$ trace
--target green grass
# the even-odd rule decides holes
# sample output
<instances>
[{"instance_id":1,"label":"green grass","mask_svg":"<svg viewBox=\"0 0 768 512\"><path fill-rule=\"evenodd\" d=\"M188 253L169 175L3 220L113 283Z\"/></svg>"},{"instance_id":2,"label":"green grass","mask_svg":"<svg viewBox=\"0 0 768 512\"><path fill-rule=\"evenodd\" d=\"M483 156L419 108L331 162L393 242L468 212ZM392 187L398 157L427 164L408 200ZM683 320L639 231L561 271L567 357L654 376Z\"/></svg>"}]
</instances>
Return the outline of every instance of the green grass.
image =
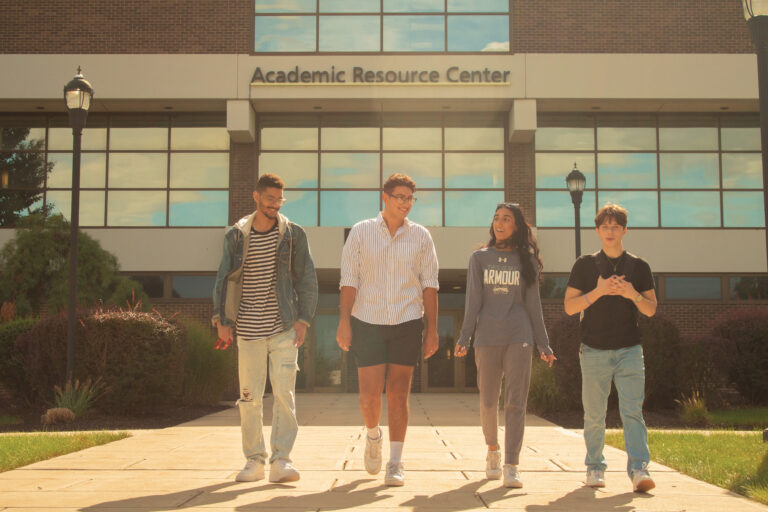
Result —
<instances>
[{"instance_id":1,"label":"green grass","mask_svg":"<svg viewBox=\"0 0 768 512\"><path fill-rule=\"evenodd\" d=\"M6 414L0 414L0 425L12 425L22 423L22 419L19 417L14 416Z\"/></svg>"},{"instance_id":2,"label":"green grass","mask_svg":"<svg viewBox=\"0 0 768 512\"><path fill-rule=\"evenodd\" d=\"M59 434L51 433L27 434L6 434L0 435L0 472L6 471L61 455L104 444L128 437L129 433L121 432L80 432Z\"/></svg>"},{"instance_id":3,"label":"green grass","mask_svg":"<svg viewBox=\"0 0 768 512\"><path fill-rule=\"evenodd\" d=\"M764 503L768 505L768 444L762 442L762 432L739 433L722 431L707 433L678 433L658 431L649 431L649 446L652 459L692 477L722 487ZM624 450L623 433L606 433L606 443Z\"/></svg>"},{"instance_id":4,"label":"green grass","mask_svg":"<svg viewBox=\"0 0 768 512\"><path fill-rule=\"evenodd\" d=\"M768 407L760 408L733 409L721 410L714 410L709 413L711 423L726 426L742 427L750 425L756 428L763 429L768 428Z\"/></svg>"}]
</instances>

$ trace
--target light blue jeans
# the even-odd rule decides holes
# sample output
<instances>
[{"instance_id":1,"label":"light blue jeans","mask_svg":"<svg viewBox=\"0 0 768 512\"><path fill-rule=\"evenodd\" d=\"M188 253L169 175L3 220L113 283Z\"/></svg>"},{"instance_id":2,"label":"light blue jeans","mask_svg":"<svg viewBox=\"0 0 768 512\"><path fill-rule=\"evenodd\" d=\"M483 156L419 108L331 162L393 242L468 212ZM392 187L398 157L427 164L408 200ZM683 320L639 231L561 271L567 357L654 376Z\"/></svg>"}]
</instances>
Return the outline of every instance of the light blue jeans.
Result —
<instances>
[{"instance_id":1,"label":"light blue jeans","mask_svg":"<svg viewBox=\"0 0 768 512\"><path fill-rule=\"evenodd\" d=\"M643 351L641 345L614 350L602 350L591 348L582 343L580 351L580 360L582 376L582 399L584 410L584 435L587 452L585 462L588 469L606 469L606 461L603 453L605 438L605 421L608 398L613 380L618 393L619 411L624 430L625 448L628 455L627 471L631 478L633 469L640 469L650 461L646 427L642 414L644 396L645 374Z\"/></svg>"},{"instance_id":2,"label":"light blue jeans","mask_svg":"<svg viewBox=\"0 0 768 512\"><path fill-rule=\"evenodd\" d=\"M296 334L293 328L264 339L254 341L237 338L240 393L240 398L237 403L240 411L243 451L246 459L266 463L267 455L263 434L263 398L268 366L274 399L271 438L271 452L270 463L278 459L290 460L289 456L296 438L298 427L295 410L295 381L298 368L297 361L298 349L293 345Z\"/></svg>"}]
</instances>

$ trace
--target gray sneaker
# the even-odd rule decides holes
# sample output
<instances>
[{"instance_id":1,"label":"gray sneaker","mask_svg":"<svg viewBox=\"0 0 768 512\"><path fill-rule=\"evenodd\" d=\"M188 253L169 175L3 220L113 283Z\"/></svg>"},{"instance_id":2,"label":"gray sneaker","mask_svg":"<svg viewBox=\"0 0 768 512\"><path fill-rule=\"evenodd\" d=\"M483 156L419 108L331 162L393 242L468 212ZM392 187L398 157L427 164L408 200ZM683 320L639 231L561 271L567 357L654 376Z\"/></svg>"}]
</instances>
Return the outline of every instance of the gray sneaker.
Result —
<instances>
[{"instance_id":1,"label":"gray sneaker","mask_svg":"<svg viewBox=\"0 0 768 512\"><path fill-rule=\"evenodd\" d=\"M605 484L604 471L600 469L588 469L586 475L586 485L593 488L604 488Z\"/></svg>"},{"instance_id":2,"label":"gray sneaker","mask_svg":"<svg viewBox=\"0 0 768 512\"><path fill-rule=\"evenodd\" d=\"M523 488L523 483L519 473L516 465L508 464L503 465L503 483L504 487L511 488Z\"/></svg>"},{"instance_id":3,"label":"gray sneaker","mask_svg":"<svg viewBox=\"0 0 768 512\"><path fill-rule=\"evenodd\" d=\"M372 475L380 472L382 463L382 450L383 438L381 430L379 428L379 435L378 439L371 439L367 434L365 435L366 441L364 455L364 465L367 472Z\"/></svg>"},{"instance_id":4,"label":"gray sneaker","mask_svg":"<svg viewBox=\"0 0 768 512\"><path fill-rule=\"evenodd\" d=\"M496 480L502 477L502 473L501 456L501 452L498 450L493 451L489 450L487 453L486 462L486 477L489 479Z\"/></svg>"},{"instance_id":5,"label":"gray sneaker","mask_svg":"<svg viewBox=\"0 0 768 512\"><path fill-rule=\"evenodd\" d=\"M235 480L238 482L251 482L264 479L265 475L264 464L255 460L248 460L244 468L236 475Z\"/></svg>"},{"instance_id":6,"label":"gray sneaker","mask_svg":"<svg viewBox=\"0 0 768 512\"><path fill-rule=\"evenodd\" d=\"M655 483L647 470L647 465L644 463L641 469L636 469L632 471L632 479L634 491L644 493L649 491L655 487Z\"/></svg>"},{"instance_id":7,"label":"gray sneaker","mask_svg":"<svg viewBox=\"0 0 768 512\"><path fill-rule=\"evenodd\" d=\"M384 482L386 486L404 486L404 470L402 462L388 462L386 467L386 471L385 478Z\"/></svg>"}]
</instances>

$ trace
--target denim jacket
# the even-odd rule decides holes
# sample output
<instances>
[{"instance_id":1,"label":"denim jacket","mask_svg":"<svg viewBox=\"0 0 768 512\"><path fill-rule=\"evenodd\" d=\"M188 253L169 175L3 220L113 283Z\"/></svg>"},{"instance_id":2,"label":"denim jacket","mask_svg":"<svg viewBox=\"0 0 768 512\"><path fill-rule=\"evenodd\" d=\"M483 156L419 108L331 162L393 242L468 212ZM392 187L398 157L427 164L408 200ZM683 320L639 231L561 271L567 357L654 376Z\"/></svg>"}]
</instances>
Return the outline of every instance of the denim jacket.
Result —
<instances>
[{"instance_id":1,"label":"denim jacket","mask_svg":"<svg viewBox=\"0 0 768 512\"><path fill-rule=\"evenodd\" d=\"M305 232L299 225L291 222L283 214L278 214L277 261L277 274L276 291L280 316L284 329L290 329L297 320L309 326L315 313L318 297L318 287L316 275ZM235 325L241 301L243 274L243 264L246 259L251 229L255 216L255 212L239 220L225 231L222 257L213 291L214 314L211 321L215 325L218 320L222 325Z\"/></svg>"}]
</instances>

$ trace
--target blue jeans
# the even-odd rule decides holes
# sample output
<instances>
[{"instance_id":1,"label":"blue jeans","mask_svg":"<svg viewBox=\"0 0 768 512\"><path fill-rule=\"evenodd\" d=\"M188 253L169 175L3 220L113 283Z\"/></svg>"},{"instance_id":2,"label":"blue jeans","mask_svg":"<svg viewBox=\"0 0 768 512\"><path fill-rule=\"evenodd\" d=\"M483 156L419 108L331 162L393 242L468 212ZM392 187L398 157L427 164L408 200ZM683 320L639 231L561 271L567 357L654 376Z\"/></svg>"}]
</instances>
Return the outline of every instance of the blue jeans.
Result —
<instances>
[{"instance_id":1,"label":"blue jeans","mask_svg":"<svg viewBox=\"0 0 768 512\"><path fill-rule=\"evenodd\" d=\"M631 478L633 469L641 469L650 462L646 427L642 414L644 395L645 373L643 351L640 345L614 350L602 350L591 348L582 343L580 353L580 360L582 376L582 399L584 410L584 435L587 451L585 462L588 469L606 470L606 463L603 453L605 438L605 421L608 398L613 380L618 393L620 415L624 430L625 448L628 456L627 471Z\"/></svg>"},{"instance_id":2,"label":"blue jeans","mask_svg":"<svg viewBox=\"0 0 768 512\"><path fill-rule=\"evenodd\" d=\"M267 455L263 434L263 399L268 365L274 400L271 439L271 455L269 462L279 459L291 460L289 456L296 438L298 427L295 410L295 385L298 349L293 345L296 334L292 328L267 338L253 341L237 338L240 391L240 398L237 403L240 411L243 451L247 459L265 463Z\"/></svg>"}]
</instances>

